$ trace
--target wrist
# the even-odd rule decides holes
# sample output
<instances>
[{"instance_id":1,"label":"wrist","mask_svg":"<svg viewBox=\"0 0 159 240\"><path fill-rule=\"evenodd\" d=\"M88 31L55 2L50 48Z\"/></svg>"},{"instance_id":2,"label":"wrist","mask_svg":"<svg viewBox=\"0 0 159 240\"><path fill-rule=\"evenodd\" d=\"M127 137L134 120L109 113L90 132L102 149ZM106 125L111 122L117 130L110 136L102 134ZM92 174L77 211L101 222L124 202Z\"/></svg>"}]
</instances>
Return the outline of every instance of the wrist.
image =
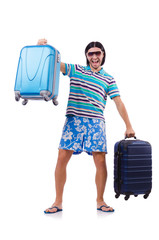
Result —
<instances>
[{"instance_id":1,"label":"wrist","mask_svg":"<svg viewBox=\"0 0 159 240\"><path fill-rule=\"evenodd\" d=\"M132 128L131 124L127 124L126 127L127 131L129 129L133 129Z\"/></svg>"}]
</instances>

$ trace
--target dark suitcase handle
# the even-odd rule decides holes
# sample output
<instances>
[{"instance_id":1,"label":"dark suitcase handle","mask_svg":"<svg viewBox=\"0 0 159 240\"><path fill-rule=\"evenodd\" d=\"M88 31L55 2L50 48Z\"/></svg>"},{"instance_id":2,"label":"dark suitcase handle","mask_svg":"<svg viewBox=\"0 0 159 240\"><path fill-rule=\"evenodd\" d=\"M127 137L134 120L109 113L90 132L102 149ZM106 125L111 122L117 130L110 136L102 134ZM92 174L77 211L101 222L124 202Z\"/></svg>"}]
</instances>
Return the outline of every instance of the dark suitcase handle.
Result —
<instances>
[{"instance_id":1,"label":"dark suitcase handle","mask_svg":"<svg viewBox=\"0 0 159 240\"><path fill-rule=\"evenodd\" d=\"M137 137L135 136L132 138L137 139ZM125 136L125 140L126 139L129 137Z\"/></svg>"}]
</instances>

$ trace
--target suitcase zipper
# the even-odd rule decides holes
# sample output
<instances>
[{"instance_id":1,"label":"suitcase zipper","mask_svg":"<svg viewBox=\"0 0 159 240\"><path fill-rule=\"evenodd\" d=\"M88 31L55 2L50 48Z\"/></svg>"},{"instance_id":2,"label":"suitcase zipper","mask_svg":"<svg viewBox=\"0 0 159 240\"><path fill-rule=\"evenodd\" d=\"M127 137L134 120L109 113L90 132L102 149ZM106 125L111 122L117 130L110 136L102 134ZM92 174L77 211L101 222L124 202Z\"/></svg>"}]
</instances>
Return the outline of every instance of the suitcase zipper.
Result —
<instances>
[{"instance_id":1,"label":"suitcase zipper","mask_svg":"<svg viewBox=\"0 0 159 240\"><path fill-rule=\"evenodd\" d=\"M118 193L120 193L121 186L122 182L121 177L121 158L123 154L120 152L120 148L121 144L124 140L120 141L120 142L118 146L117 156L118 158L118 171L117 169L118 175L117 179L118 185Z\"/></svg>"},{"instance_id":2,"label":"suitcase zipper","mask_svg":"<svg viewBox=\"0 0 159 240\"><path fill-rule=\"evenodd\" d=\"M60 54L58 54L58 52L56 48L54 48L55 50L55 61L54 70L53 83L53 87L51 97L50 95L49 100L52 99L53 95L54 97L55 90L56 78L56 74L57 70L56 69L57 67L57 63L61 62L60 61Z\"/></svg>"}]
</instances>

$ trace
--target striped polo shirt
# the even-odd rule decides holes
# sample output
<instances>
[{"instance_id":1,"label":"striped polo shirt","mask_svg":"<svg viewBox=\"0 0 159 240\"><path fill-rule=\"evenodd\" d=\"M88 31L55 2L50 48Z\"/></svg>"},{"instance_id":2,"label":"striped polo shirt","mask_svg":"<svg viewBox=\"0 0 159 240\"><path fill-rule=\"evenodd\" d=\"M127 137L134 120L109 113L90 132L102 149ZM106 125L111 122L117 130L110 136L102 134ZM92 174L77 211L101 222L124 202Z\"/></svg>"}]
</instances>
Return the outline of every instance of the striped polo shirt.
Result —
<instances>
[{"instance_id":1,"label":"striped polo shirt","mask_svg":"<svg viewBox=\"0 0 159 240\"><path fill-rule=\"evenodd\" d=\"M105 107L107 99L108 94L111 99L117 96L120 96L118 88L115 81L113 77L106 73L103 68L98 72L92 72L90 66L83 66L71 64L65 64L65 69L66 71L64 75L68 75L70 78L70 91L69 95L67 108L66 112L66 116L73 115L81 117L96 118L104 120L104 114L103 114Z\"/></svg>"}]
</instances>

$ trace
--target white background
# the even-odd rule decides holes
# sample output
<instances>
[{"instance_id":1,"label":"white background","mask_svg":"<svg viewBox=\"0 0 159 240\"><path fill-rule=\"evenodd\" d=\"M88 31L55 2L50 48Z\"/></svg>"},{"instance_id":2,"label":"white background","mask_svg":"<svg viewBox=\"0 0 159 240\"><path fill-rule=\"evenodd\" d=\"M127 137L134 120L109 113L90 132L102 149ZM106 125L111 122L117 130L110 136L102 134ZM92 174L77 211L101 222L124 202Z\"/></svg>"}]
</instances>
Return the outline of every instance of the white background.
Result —
<instances>
[{"instance_id":1,"label":"white background","mask_svg":"<svg viewBox=\"0 0 159 240\"><path fill-rule=\"evenodd\" d=\"M122 237L122 239L147 239L151 238L158 239L158 213L158 174L159 170L158 147L158 84L159 45L158 26L159 19L158 10L158 1L152 0L103 0L74 1L76 0L58 1L49 0L41 1L6 0L0 3L0 73L1 88L0 103L1 120L0 129L1 142L0 153L0 187L1 195L0 199L1 239L53 239L60 240L68 238L81 239L103 238L112 239ZM126 202L122 196L118 199L114 198L113 181L113 148L116 141L124 138L125 126L116 109L114 102L108 99L105 115L107 127L108 153L107 157L108 179L105 194L105 202L115 208L115 213L111 214L97 213L96 204L95 167L92 158L84 153L79 156L73 156L67 168L67 182L65 187L64 196L63 212L55 215L45 216L42 212L53 203L55 196L54 175L59 143L65 118L65 113L69 90L69 78L60 75L59 104L56 108L51 102L31 101L25 106L14 100L14 85L19 55L21 48L26 45L36 44L39 38L46 38L49 44L54 46L61 52L62 62L85 64L84 50L87 44L92 41L101 41L106 50L107 56L104 69L115 78L121 93L121 97L127 109L133 127L138 138L149 141L152 145L153 153L153 186L152 193L146 201L141 195L136 198L132 197Z\"/></svg>"}]
</instances>

